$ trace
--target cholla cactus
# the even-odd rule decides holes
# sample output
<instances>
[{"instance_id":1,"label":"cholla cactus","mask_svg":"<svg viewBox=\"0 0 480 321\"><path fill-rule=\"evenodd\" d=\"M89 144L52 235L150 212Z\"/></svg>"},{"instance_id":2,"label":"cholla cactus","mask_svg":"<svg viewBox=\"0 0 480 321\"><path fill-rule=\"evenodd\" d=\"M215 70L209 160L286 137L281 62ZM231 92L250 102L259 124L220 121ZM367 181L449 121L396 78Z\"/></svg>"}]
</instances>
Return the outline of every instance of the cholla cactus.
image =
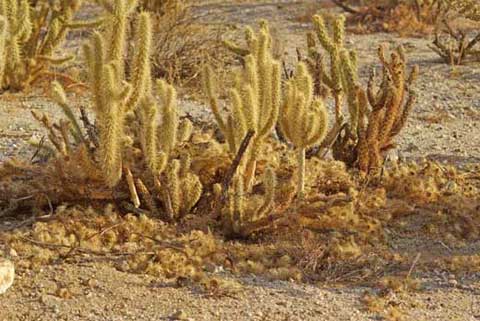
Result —
<instances>
[{"instance_id":1,"label":"cholla cactus","mask_svg":"<svg viewBox=\"0 0 480 321\"><path fill-rule=\"evenodd\" d=\"M165 204L170 203L172 212L170 219L173 219L181 217L189 213L201 197L203 187L198 176L191 172L190 168L191 164L191 159L189 155L184 155L181 160L173 160L166 170L166 185L163 190L163 201Z\"/></svg>"},{"instance_id":2,"label":"cholla cactus","mask_svg":"<svg viewBox=\"0 0 480 321\"><path fill-rule=\"evenodd\" d=\"M234 236L240 236L245 237L264 228L269 225L268 217L273 212L275 197L275 191L277 187L277 181L275 173L272 168L267 168L263 179L263 183L265 188L265 192L263 196L257 196L250 198L246 197L246 191L244 187L243 179L238 175L234 177L232 187L229 191L229 202L228 207L225 211L224 222L224 227L227 234ZM221 188L218 184L213 187L217 194L221 193Z\"/></svg>"},{"instance_id":3,"label":"cholla cactus","mask_svg":"<svg viewBox=\"0 0 480 321\"><path fill-rule=\"evenodd\" d=\"M0 59L0 64L4 64L0 68L0 88L7 89L20 90L30 85L41 77L48 74L48 66L62 64L73 59L73 56L59 57L55 56L55 50L60 47L71 29L91 27L99 24L99 21L84 22L74 20L75 13L81 6L81 0L61 0L56 2L44 1L34 5L30 4L29 0L3 0L0 5L0 14L3 18L1 31L4 44L4 52L9 59Z\"/></svg>"},{"instance_id":4,"label":"cholla cactus","mask_svg":"<svg viewBox=\"0 0 480 321\"><path fill-rule=\"evenodd\" d=\"M242 70L235 74L235 86L228 91L231 104L231 109L227 117L222 116L217 96L217 85L210 67L206 67L204 74L204 83L212 111L219 126L227 141L231 154L236 154L241 142L249 130L256 132L248 152L244 176L245 188L249 190L253 181L259 149L263 141L271 132L277 121L280 103L281 87L281 74L280 63L272 58L271 47L271 38L267 24L262 22L260 32L256 35L250 27L246 29L246 38L249 54L245 56L245 64Z\"/></svg>"},{"instance_id":5,"label":"cholla cactus","mask_svg":"<svg viewBox=\"0 0 480 321\"><path fill-rule=\"evenodd\" d=\"M148 66L148 54L150 50L150 16L146 13L140 14L136 33L140 39L134 54L135 67L132 85L126 82L124 73L125 53L125 31L125 27L121 21L128 19L128 13L133 10L132 5L133 1L117 0L113 3L106 3L105 7L109 13L107 17L107 28L104 34L96 32L93 37L91 44L84 46L84 51L90 75L90 80L93 93L94 106L99 134L100 157L100 165L106 181L109 186L115 186L122 176L122 152L124 147L131 139L126 134L124 124L128 112L137 107L136 103L132 103L132 95L135 102L144 98L149 79L148 71L143 70ZM115 25L119 28L116 33L112 31ZM144 80L148 77L148 81Z\"/></svg>"},{"instance_id":6,"label":"cholla cactus","mask_svg":"<svg viewBox=\"0 0 480 321\"><path fill-rule=\"evenodd\" d=\"M295 76L287 82L286 96L283 104L282 111L279 121L283 135L298 149L298 160L299 166L298 173L298 186L297 191L300 198L303 198L304 191L305 171L305 150L310 147L322 141L326 134L328 125L327 112L322 100L313 96L313 80L304 63L299 63Z\"/></svg>"},{"instance_id":7,"label":"cholla cactus","mask_svg":"<svg viewBox=\"0 0 480 321\"><path fill-rule=\"evenodd\" d=\"M131 56L129 78L125 74L126 58L126 35L113 32L114 26L119 27L118 32L125 33L129 13L134 11L134 0L117 0L113 1L99 1L107 9L106 23L107 27L94 33L90 42L83 47L88 68L93 108L96 120L94 133L95 145L90 138L85 136L69 105L64 91L60 84L55 82L53 86L53 98L61 108L69 121L61 121L59 125L52 123L47 116L34 113L35 117L49 130L49 138L62 156L83 157L81 169L94 174L96 182L104 180L108 187L115 187L124 175L133 205L138 208L141 204L138 192L148 208L155 212L157 208L156 200L162 201L172 220L188 213L198 201L202 193L202 185L198 176L191 171L191 161L189 156L173 161L167 166L168 160L178 151L177 147L190 138L192 131L192 125L188 120L180 123L177 109L175 88L162 80L157 81L155 88L160 98L158 103L155 98L150 69L151 35L151 21L149 12L139 13L133 35L136 40L135 48ZM81 121L89 123L84 116ZM74 137L73 145L69 137Z\"/></svg>"},{"instance_id":8,"label":"cholla cactus","mask_svg":"<svg viewBox=\"0 0 480 321\"><path fill-rule=\"evenodd\" d=\"M326 68L323 63L320 53L316 51L316 42L313 37L309 37L309 53L311 65L319 63L318 73L318 80L330 88L335 98L335 118L337 123L341 123L344 119L342 108L344 97L347 97L348 109L351 118L349 122L353 132L358 122L358 113L359 107L356 101L354 88L356 80L357 60L355 51L349 51L344 47L345 37L345 17L341 15L335 20L332 27L333 31L330 37L328 29L323 19L320 15L316 15L313 19L316 37L321 45L327 52L330 58L330 72L328 73Z\"/></svg>"},{"instance_id":9,"label":"cholla cactus","mask_svg":"<svg viewBox=\"0 0 480 321\"><path fill-rule=\"evenodd\" d=\"M453 65L459 65L463 63L468 59L475 61L480 61L480 51L478 47L480 40L480 33L472 34L467 30L463 30L460 28L455 28L449 23L459 17L469 19L475 22L480 22L480 4L475 0L443 0L444 4L447 9L441 22L436 29L435 37L432 43L429 47L434 51L447 63Z\"/></svg>"},{"instance_id":10,"label":"cholla cactus","mask_svg":"<svg viewBox=\"0 0 480 321\"><path fill-rule=\"evenodd\" d=\"M373 78L370 79L369 86L366 93L361 89L358 80L357 61L356 52L345 49L344 44L344 17L340 16L333 23L331 36L322 17L317 15L314 20L316 38L321 45L330 55L330 66L329 73L321 58L322 54L317 51L315 37L309 36L309 62L312 69L317 72L317 81L321 84L315 88L326 86L330 88L335 101L336 128L342 129L334 141L333 148L333 155L335 159L342 160L350 166L357 165L362 172L368 172L372 169L380 167L383 161L381 154L393 146L393 139L402 129L415 101L415 96L409 85L414 81L417 70L416 66L410 76L406 76L406 60L404 50L400 47L392 53L391 61L386 60L383 46L379 50L379 57L383 67L383 75L382 82L377 92L373 93ZM348 120L343 114L344 100L348 108ZM368 103L370 103L372 110L368 110Z\"/></svg>"},{"instance_id":11,"label":"cholla cactus","mask_svg":"<svg viewBox=\"0 0 480 321\"><path fill-rule=\"evenodd\" d=\"M177 135L179 124L176 101L176 92L173 86L169 85L163 80L157 83L158 90L161 100L161 108L152 97L147 98L143 100L140 111L141 115L142 130L141 137L142 147L148 167L153 175L158 175L162 173L165 168L168 157L176 146L178 142ZM161 125L158 122L158 113L160 110L162 117Z\"/></svg>"},{"instance_id":12,"label":"cholla cactus","mask_svg":"<svg viewBox=\"0 0 480 321\"><path fill-rule=\"evenodd\" d=\"M357 92L359 103L361 106L361 117L359 129L359 138L357 154L358 165L361 171L366 172L373 169L377 169L382 166L383 160L381 153L393 147L393 139L403 128L416 100L416 93L410 88L418 73L418 66L414 67L409 75L406 74L406 58L402 47L399 47L391 53L391 57L390 62L385 56L385 47L381 46L378 51L379 58L383 66L383 75L382 82L377 91L374 87L374 73L370 78L366 94L359 88ZM371 111L367 110L366 104L367 100L371 107ZM368 126L365 122L364 118L368 118Z\"/></svg>"}]
</instances>

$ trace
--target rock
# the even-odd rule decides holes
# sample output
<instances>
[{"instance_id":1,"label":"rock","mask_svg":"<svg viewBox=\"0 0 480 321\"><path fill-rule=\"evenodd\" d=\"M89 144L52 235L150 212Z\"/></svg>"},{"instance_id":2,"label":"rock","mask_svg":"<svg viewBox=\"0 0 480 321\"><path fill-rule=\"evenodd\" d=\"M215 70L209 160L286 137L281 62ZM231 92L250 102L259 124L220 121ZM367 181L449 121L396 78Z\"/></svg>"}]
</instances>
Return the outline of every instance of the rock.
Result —
<instances>
[{"instance_id":1,"label":"rock","mask_svg":"<svg viewBox=\"0 0 480 321\"><path fill-rule=\"evenodd\" d=\"M11 261L4 259L0 258L0 294L2 294L6 292L8 288L10 288L13 283L14 279L15 272L14 269L14 265Z\"/></svg>"}]
</instances>

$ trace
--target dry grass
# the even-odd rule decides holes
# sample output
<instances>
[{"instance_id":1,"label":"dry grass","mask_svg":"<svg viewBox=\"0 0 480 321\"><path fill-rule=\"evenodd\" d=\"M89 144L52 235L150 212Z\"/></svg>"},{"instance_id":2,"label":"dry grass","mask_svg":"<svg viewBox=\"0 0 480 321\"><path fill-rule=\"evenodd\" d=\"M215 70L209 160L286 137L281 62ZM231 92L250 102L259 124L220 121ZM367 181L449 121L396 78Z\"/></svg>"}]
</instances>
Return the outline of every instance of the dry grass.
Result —
<instances>
[{"instance_id":1,"label":"dry grass","mask_svg":"<svg viewBox=\"0 0 480 321\"><path fill-rule=\"evenodd\" d=\"M192 14L192 2L180 0L151 1L147 0L143 2L144 9L153 11L154 25L154 47L152 75L157 78L162 78L183 87L196 87L198 83L199 73L205 63L209 63L219 69L230 63L226 52L221 43L221 38L227 30L223 25L210 25L202 22L202 17Z\"/></svg>"}]
</instances>

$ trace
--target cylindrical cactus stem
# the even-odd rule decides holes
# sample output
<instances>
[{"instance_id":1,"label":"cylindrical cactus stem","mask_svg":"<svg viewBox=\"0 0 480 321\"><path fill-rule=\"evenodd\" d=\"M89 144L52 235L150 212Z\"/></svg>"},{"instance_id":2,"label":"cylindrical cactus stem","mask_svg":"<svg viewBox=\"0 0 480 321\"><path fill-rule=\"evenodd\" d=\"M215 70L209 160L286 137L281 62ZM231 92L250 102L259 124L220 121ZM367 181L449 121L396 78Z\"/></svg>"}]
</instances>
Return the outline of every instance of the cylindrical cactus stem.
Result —
<instances>
[{"instance_id":1,"label":"cylindrical cactus stem","mask_svg":"<svg viewBox=\"0 0 480 321\"><path fill-rule=\"evenodd\" d=\"M305 148L300 147L302 148L298 148L297 154L298 168L297 194L299 199L302 200L304 199L305 191Z\"/></svg>"},{"instance_id":2,"label":"cylindrical cactus stem","mask_svg":"<svg viewBox=\"0 0 480 321\"><path fill-rule=\"evenodd\" d=\"M132 93L127 103L127 110L134 110L137 106L143 97L151 92L151 82L150 59L152 32L152 25L150 16L148 12L143 12L139 15L135 35L137 39L135 46L135 53L133 60L131 72L132 78Z\"/></svg>"}]
</instances>

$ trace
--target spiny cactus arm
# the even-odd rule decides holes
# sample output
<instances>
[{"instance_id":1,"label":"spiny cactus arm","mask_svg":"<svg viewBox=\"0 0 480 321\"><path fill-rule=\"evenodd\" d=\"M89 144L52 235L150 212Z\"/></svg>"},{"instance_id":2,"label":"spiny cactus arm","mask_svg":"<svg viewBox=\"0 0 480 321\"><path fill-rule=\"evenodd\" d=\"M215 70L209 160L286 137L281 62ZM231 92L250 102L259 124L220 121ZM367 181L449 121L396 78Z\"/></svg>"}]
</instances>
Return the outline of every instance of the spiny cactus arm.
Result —
<instances>
[{"instance_id":1,"label":"spiny cactus arm","mask_svg":"<svg viewBox=\"0 0 480 321\"><path fill-rule=\"evenodd\" d=\"M333 40L336 46L342 47L345 41L345 20L346 20L344 15L339 15L335 20L333 24Z\"/></svg>"},{"instance_id":2,"label":"spiny cactus arm","mask_svg":"<svg viewBox=\"0 0 480 321\"><path fill-rule=\"evenodd\" d=\"M247 45L249 51L253 56L258 57L259 53L259 40L253 29L249 26L245 29L245 38Z\"/></svg>"},{"instance_id":3,"label":"spiny cactus arm","mask_svg":"<svg viewBox=\"0 0 480 321\"><path fill-rule=\"evenodd\" d=\"M295 85L298 90L300 94L302 94L305 100L305 105L310 106L313 100L313 80L309 72L305 63L299 63L297 67L294 79Z\"/></svg>"},{"instance_id":4,"label":"spiny cactus arm","mask_svg":"<svg viewBox=\"0 0 480 321\"><path fill-rule=\"evenodd\" d=\"M132 66L130 73L132 77L131 84L132 82L132 93L128 102L127 103L127 110L129 111L134 110L142 98L151 91L151 83L150 60L152 33L152 25L150 15L148 12L142 12L139 16L135 33L136 43Z\"/></svg>"},{"instance_id":5,"label":"spiny cactus arm","mask_svg":"<svg viewBox=\"0 0 480 321\"><path fill-rule=\"evenodd\" d=\"M385 107L388 102L392 100L393 90L386 90L384 96L386 98L381 100L382 104L377 103L377 105L373 106L368 119L367 136L366 140L368 145L369 155L369 170L377 170L381 166L382 162L380 151L379 133L380 131L383 115L385 111Z\"/></svg>"},{"instance_id":6,"label":"spiny cactus arm","mask_svg":"<svg viewBox=\"0 0 480 321\"><path fill-rule=\"evenodd\" d=\"M46 18L50 17L50 9L49 4L43 3L38 10L33 11L32 19L34 22L33 27L32 34L24 46L24 52L26 57L33 57L38 53L38 49L41 45L42 41L40 41L41 37L45 37L45 32L48 19Z\"/></svg>"},{"instance_id":7,"label":"spiny cactus arm","mask_svg":"<svg viewBox=\"0 0 480 321\"><path fill-rule=\"evenodd\" d=\"M296 101L296 88L292 82L288 81L285 86L285 90L286 94L285 93L284 101L282 104L282 110L279 117L279 126L283 135L285 135L290 142L294 139L292 137L288 137L293 133L293 129L291 126L292 122L290 120L294 119L295 115L294 113L295 109L291 108L293 103Z\"/></svg>"},{"instance_id":8,"label":"spiny cactus arm","mask_svg":"<svg viewBox=\"0 0 480 321\"><path fill-rule=\"evenodd\" d=\"M104 89L104 95L108 95L109 101L103 107L102 112L97 114L99 125L99 138L100 146L99 151L101 168L108 186L113 187L119 182L122 176L122 149L125 137L124 132L124 120L125 114L122 108L130 90L128 86L122 86L117 82L118 78L116 74L117 70L113 64L109 64L104 69L103 80L102 85Z\"/></svg>"},{"instance_id":9,"label":"spiny cactus arm","mask_svg":"<svg viewBox=\"0 0 480 321\"><path fill-rule=\"evenodd\" d=\"M410 90L408 99L407 100L404 107L401 117L398 118L397 121L393 127L390 134L390 140L396 136L397 135L398 135L401 130L405 125L406 121L412 110L417 98L417 94L414 90Z\"/></svg>"},{"instance_id":10,"label":"spiny cactus arm","mask_svg":"<svg viewBox=\"0 0 480 321\"><path fill-rule=\"evenodd\" d=\"M398 47L396 51L391 53L391 61L386 61L384 57L383 49L379 50L380 58L384 65L384 69L386 85L391 92L391 99L387 103L385 111L385 115L382 122L379 134L379 138L380 146L384 146L390 139L390 133L394 125L401 116L406 84L405 66L404 55L402 47Z\"/></svg>"},{"instance_id":11,"label":"spiny cactus arm","mask_svg":"<svg viewBox=\"0 0 480 321\"><path fill-rule=\"evenodd\" d=\"M235 88L230 91L230 98L232 106L232 113L231 117L232 123L229 127L229 131L228 136L232 137L226 140L230 139L229 144L234 143L230 148L230 152L235 153L243 138L248 129L250 128L245 115L248 111L247 105L243 103L242 98L240 94Z\"/></svg>"},{"instance_id":12,"label":"spiny cactus arm","mask_svg":"<svg viewBox=\"0 0 480 321\"><path fill-rule=\"evenodd\" d=\"M269 105L264 105L266 110L266 117L261 117L261 114L259 119L261 126L258 132L258 136L262 138L270 134L278 119L280 106L281 102L281 67L279 62L274 61L271 66L271 73L270 80L268 84L268 93L269 97L265 99L265 103L269 102Z\"/></svg>"},{"instance_id":13,"label":"spiny cactus arm","mask_svg":"<svg viewBox=\"0 0 480 321\"><path fill-rule=\"evenodd\" d=\"M329 36L327 27L323 18L321 15L315 15L313 18L313 22L317 38L324 49L331 54L335 48L335 44L333 39ZM336 37L340 36L339 32Z\"/></svg>"},{"instance_id":14,"label":"spiny cactus arm","mask_svg":"<svg viewBox=\"0 0 480 321\"><path fill-rule=\"evenodd\" d=\"M311 68L312 71L319 73L319 81L327 86L331 89L335 89L335 85L333 82L332 78L328 75L326 66L322 55L314 49L313 49L309 51L309 54L308 63Z\"/></svg>"},{"instance_id":15,"label":"spiny cactus arm","mask_svg":"<svg viewBox=\"0 0 480 321\"><path fill-rule=\"evenodd\" d=\"M298 164L299 168L298 173L298 185L297 189L299 198L303 200L305 188L305 173L306 169L305 162L305 153L307 148L323 140L326 135L328 122L326 109L323 103L320 99L315 99L311 108L312 112L305 112L302 118L303 134L299 129L300 138L301 140L299 145L297 145L298 151Z\"/></svg>"},{"instance_id":16,"label":"spiny cactus arm","mask_svg":"<svg viewBox=\"0 0 480 321\"><path fill-rule=\"evenodd\" d=\"M179 160L173 160L168 168L166 172L168 193L170 197L171 204L174 215L179 215L181 204L181 191L179 175L180 168L180 164Z\"/></svg>"},{"instance_id":17,"label":"spiny cactus arm","mask_svg":"<svg viewBox=\"0 0 480 321\"><path fill-rule=\"evenodd\" d=\"M105 53L104 38L99 32L95 32L92 37L91 44L84 45L83 49L85 57L89 72L88 72L90 80L90 86L93 93L94 101L93 107L96 113L102 113L104 110L104 101L105 97L103 93L102 86L102 81L105 58Z\"/></svg>"},{"instance_id":18,"label":"spiny cactus arm","mask_svg":"<svg viewBox=\"0 0 480 321\"><path fill-rule=\"evenodd\" d=\"M415 90L411 89L411 87L416 79L419 72L419 68L416 64L412 69L406 83L406 87L408 91L408 97L406 102L401 113L401 117L398 117L392 129L390 134L391 138L397 135L405 125L406 121L412 110L417 98L417 94Z\"/></svg>"},{"instance_id":19,"label":"spiny cactus arm","mask_svg":"<svg viewBox=\"0 0 480 321\"><path fill-rule=\"evenodd\" d=\"M180 169L179 176L182 178L186 177L190 172L191 168L192 157L191 156L189 153L183 153L180 157Z\"/></svg>"},{"instance_id":20,"label":"spiny cactus arm","mask_svg":"<svg viewBox=\"0 0 480 321\"><path fill-rule=\"evenodd\" d=\"M253 220L257 220L266 217L273 209L275 198L275 191L277 187L277 179L274 170L270 167L268 167L264 175L264 181L265 191L264 200L263 204L259 207L254 216Z\"/></svg>"},{"instance_id":21,"label":"spiny cactus arm","mask_svg":"<svg viewBox=\"0 0 480 321\"><path fill-rule=\"evenodd\" d=\"M245 112L245 116L247 120L248 126L251 129L257 129L260 115L259 114L259 78L257 63L256 58L252 55L248 55L245 59L245 65L243 75L240 75L237 79L236 87L239 92L242 92L244 97L246 110Z\"/></svg>"},{"instance_id":22,"label":"spiny cactus arm","mask_svg":"<svg viewBox=\"0 0 480 321\"><path fill-rule=\"evenodd\" d=\"M203 78L202 76L205 91L210 104L210 107L217 123L221 131L225 134L228 132L226 122L223 118L220 112L219 104L217 96L217 91L218 93L216 81L213 75L213 71L211 66L207 65L203 71Z\"/></svg>"},{"instance_id":23,"label":"spiny cactus arm","mask_svg":"<svg viewBox=\"0 0 480 321\"><path fill-rule=\"evenodd\" d=\"M233 180L233 187L230 189L229 204L228 218L229 224L234 233L239 234L244 221L245 215L244 190L243 179L237 175Z\"/></svg>"},{"instance_id":24,"label":"spiny cactus arm","mask_svg":"<svg viewBox=\"0 0 480 321\"><path fill-rule=\"evenodd\" d=\"M71 29L76 29L95 28L101 26L105 21L106 20L99 18L101 19L97 19L86 21L75 21L69 22L65 24L66 28Z\"/></svg>"},{"instance_id":25,"label":"spiny cactus arm","mask_svg":"<svg viewBox=\"0 0 480 321\"><path fill-rule=\"evenodd\" d=\"M20 0L15 9L11 3L11 8L12 20L10 32L12 33L19 42L23 43L27 41L31 34L32 30L32 24L30 12L30 5L28 0Z\"/></svg>"},{"instance_id":26,"label":"spiny cactus arm","mask_svg":"<svg viewBox=\"0 0 480 321\"><path fill-rule=\"evenodd\" d=\"M108 7L110 13L106 20L106 29L108 34L109 40L107 51L107 55L110 61L115 61L118 65L120 69L120 74L124 75L124 57L126 50L126 33L127 23L131 13L132 13L136 6L136 0L114 0ZM105 1L101 2L105 4Z\"/></svg>"},{"instance_id":27,"label":"spiny cactus arm","mask_svg":"<svg viewBox=\"0 0 480 321\"><path fill-rule=\"evenodd\" d=\"M158 106L152 97L143 99L140 105L140 110L142 114L142 136L144 144L143 148L146 161L148 167L151 172L156 176L159 172L159 166L162 166L159 162L158 155L158 142L157 138L158 120L157 121L158 113Z\"/></svg>"},{"instance_id":28,"label":"spiny cactus arm","mask_svg":"<svg viewBox=\"0 0 480 321\"><path fill-rule=\"evenodd\" d=\"M376 73L374 68L370 69L370 73L367 85L367 90L366 92L369 104L373 106L377 105L377 101L378 99L379 93L375 91L375 87L374 89L375 83Z\"/></svg>"},{"instance_id":29,"label":"spiny cactus arm","mask_svg":"<svg viewBox=\"0 0 480 321\"><path fill-rule=\"evenodd\" d=\"M304 138L304 143L302 144L304 148L310 147L322 141L325 137L327 132L328 122L328 114L323 102L321 99L317 98L312 103L311 111L306 115L306 120L304 121L308 124L306 127L306 134Z\"/></svg>"},{"instance_id":30,"label":"spiny cactus arm","mask_svg":"<svg viewBox=\"0 0 480 321\"><path fill-rule=\"evenodd\" d=\"M54 12L47 29L47 34L44 39L43 43L42 43L38 52L43 55L52 55L56 48L58 48L63 41L64 41L69 30L69 23L73 20L75 12L73 7L64 5L63 10L56 14Z\"/></svg>"},{"instance_id":31,"label":"spiny cactus arm","mask_svg":"<svg viewBox=\"0 0 480 321\"><path fill-rule=\"evenodd\" d=\"M258 56L254 56L257 61L258 75L259 82L258 85L257 93L259 101L260 113L265 113L264 117L270 114L266 111L270 111L272 99L270 88L272 83L272 67L273 61L268 44L269 35L265 29L261 29L259 33L259 45Z\"/></svg>"},{"instance_id":32,"label":"spiny cactus arm","mask_svg":"<svg viewBox=\"0 0 480 321\"><path fill-rule=\"evenodd\" d=\"M176 102L176 92L174 87L168 84L163 80L161 80L156 83L161 100L161 111L162 119L161 128L159 131L160 139L160 143L165 153L170 154L173 150L177 142L177 134L178 130L179 120Z\"/></svg>"},{"instance_id":33,"label":"spiny cactus arm","mask_svg":"<svg viewBox=\"0 0 480 321\"><path fill-rule=\"evenodd\" d=\"M343 84L342 86L347 97L348 106L350 117L350 129L352 133L356 134L357 130L359 113L359 108L356 90L357 82L357 71L353 61L352 61L350 52L346 50L342 50L341 55L342 67L342 80Z\"/></svg>"},{"instance_id":34,"label":"spiny cactus arm","mask_svg":"<svg viewBox=\"0 0 480 321\"><path fill-rule=\"evenodd\" d=\"M389 139L392 128L396 121L399 116L403 93L399 92L399 89L392 84L389 88L391 98L387 102L383 119L382 119L378 136L380 146L383 146Z\"/></svg>"},{"instance_id":35,"label":"spiny cactus arm","mask_svg":"<svg viewBox=\"0 0 480 321\"><path fill-rule=\"evenodd\" d=\"M72 135L74 136L76 143L85 142L84 136L76 117L73 112L68 103L65 91L59 82L55 81L52 84L52 91L53 99L62 109L62 110L67 117L70 122L73 126Z\"/></svg>"},{"instance_id":36,"label":"spiny cactus arm","mask_svg":"<svg viewBox=\"0 0 480 321\"><path fill-rule=\"evenodd\" d=\"M357 153L357 157L358 167L360 171L364 173L368 172L369 164L369 154L367 138L366 120L367 116L368 108L368 100L366 92L358 87L357 89L357 93L359 104L358 134Z\"/></svg>"},{"instance_id":37,"label":"spiny cactus arm","mask_svg":"<svg viewBox=\"0 0 480 321\"><path fill-rule=\"evenodd\" d=\"M188 173L182 181L182 200L183 214L188 214L198 201L200 198L203 191L203 187L200 180L198 176L192 173Z\"/></svg>"}]
</instances>

